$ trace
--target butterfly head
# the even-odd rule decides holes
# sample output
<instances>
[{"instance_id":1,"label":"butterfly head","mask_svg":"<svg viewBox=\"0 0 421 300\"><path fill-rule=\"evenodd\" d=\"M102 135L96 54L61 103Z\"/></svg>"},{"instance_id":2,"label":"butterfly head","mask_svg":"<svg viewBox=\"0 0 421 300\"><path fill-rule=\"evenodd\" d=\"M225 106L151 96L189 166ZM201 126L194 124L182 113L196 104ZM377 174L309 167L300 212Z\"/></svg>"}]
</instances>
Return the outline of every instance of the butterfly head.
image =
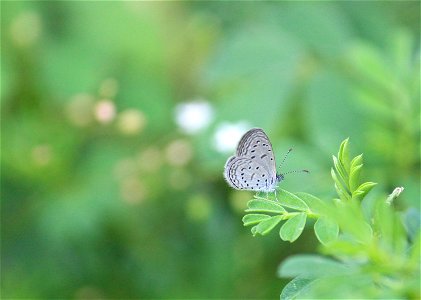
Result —
<instances>
[{"instance_id":1,"label":"butterfly head","mask_svg":"<svg viewBox=\"0 0 421 300\"><path fill-rule=\"evenodd\" d=\"M284 175L282 174L277 174L276 177L276 182L278 183L282 181L283 179L284 181Z\"/></svg>"}]
</instances>

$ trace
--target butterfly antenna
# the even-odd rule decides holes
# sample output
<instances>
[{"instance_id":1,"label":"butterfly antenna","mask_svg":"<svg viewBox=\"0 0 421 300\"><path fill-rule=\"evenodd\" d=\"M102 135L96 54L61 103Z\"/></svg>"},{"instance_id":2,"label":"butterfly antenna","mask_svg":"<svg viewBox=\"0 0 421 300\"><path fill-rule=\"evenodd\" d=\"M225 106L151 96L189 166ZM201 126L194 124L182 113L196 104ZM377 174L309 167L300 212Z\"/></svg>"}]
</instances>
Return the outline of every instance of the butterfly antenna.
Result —
<instances>
[{"instance_id":1,"label":"butterfly antenna","mask_svg":"<svg viewBox=\"0 0 421 300\"><path fill-rule=\"evenodd\" d=\"M288 155L293 149L291 147L285 155L279 166L279 168L282 166L286 159Z\"/></svg>"},{"instance_id":2,"label":"butterfly antenna","mask_svg":"<svg viewBox=\"0 0 421 300\"><path fill-rule=\"evenodd\" d=\"M311 173L307 170L293 170L295 171L291 171L284 173L280 174L283 176L284 176L288 174L295 173L305 172L306 173Z\"/></svg>"}]
</instances>

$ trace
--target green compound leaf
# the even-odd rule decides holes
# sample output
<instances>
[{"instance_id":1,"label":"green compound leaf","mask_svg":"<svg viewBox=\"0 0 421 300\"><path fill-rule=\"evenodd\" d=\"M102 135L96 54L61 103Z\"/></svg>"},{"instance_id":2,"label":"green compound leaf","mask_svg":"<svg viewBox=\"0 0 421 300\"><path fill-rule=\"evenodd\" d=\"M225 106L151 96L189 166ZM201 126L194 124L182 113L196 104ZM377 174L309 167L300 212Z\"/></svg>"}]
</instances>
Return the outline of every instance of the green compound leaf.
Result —
<instances>
[{"instance_id":1,"label":"green compound leaf","mask_svg":"<svg viewBox=\"0 0 421 300\"><path fill-rule=\"evenodd\" d=\"M300 294L308 289L310 283L311 284L314 280L312 279L304 278L300 277L297 277L292 280L284 287L280 296L280 300L288 300L297 299L300 295Z\"/></svg>"},{"instance_id":2,"label":"green compound leaf","mask_svg":"<svg viewBox=\"0 0 421 300\"><path fill-rule=\"evenodd\" d=\"M320 199L310 194L302 192L297 192L299 193L295 193L295 195L305 202L311 211L316 214L324 214L325 212L325 203Z\"/></svg>"},{"instance_id":3,"label":"green compound leaf","mask_svg":"<svg viewBox=\"0 0 421 300\"><path fill-rule=\"evenodd\" d=\"M299 213L299 214L293 217L287 221L283 224L280 230L280 235L281 239L285 241L294 242L301 234L305 226L306 220L307 215L304 213Z\"/></svg>"},{"instance_id":4,"label":"green compound leaf","mask_svg":"<svg viewBox=\"0 0 421 300\"><path fill-rule=\"evenodd\" d=\"M280 200L279 200L282 206L283 206L297 210L302 211L307 211L309 208L305 202L297 196L292 193L289 192L282 189L277 193Z\"/></svg>"},{"instance_id":5,"label":"green compound leaf","mask_svg":"<svg viewBox=\"0 0 421 300\"><path fill-rule=\"evenodd\" d=\"M268 219L261 222L256 226L252 228L256 228L256 233L258 233L262 235L266 235L267 234L282 220L282 216L273 216ZM254 233L253 233L254 235L256 234Z\"/></svg>"},{"instance_id":6,"label":"green compound leaf","mask_svg":"<svg viewBox=\"0 0 421 300\"><path fill-rule=\"evenodd\" d=\"M244 211L249 212L267 212L271 213L282 214L286 213L286 210L282 207L280 203L274 201L268 200L259 199L257 200L250 200L247 205L249 207Z\"/></svg>"},{"instance_id":7,"label":"green compound leaf","mask_svg":"<svg viewBox=\"0 0 421 300\"><path fill-rule=\"evenodd\" d=\"M259 223L270 218L271 218L271 216L263 214L248 214L244 216L242 220L244 226L254 225Z\"/></svg>"},{"instance_id":8,"label":"green compound leaf","mask_svg":"<svg viewBox=\"0 0 421 300\"><path fill-rule=\"evenodd\" d=\"M325 245L337 239L339 231L339 227L338 224L326 218L319 218L316 222L314 226L314 228L316 236L321 243Z\"/></svg>"}]
</instances>

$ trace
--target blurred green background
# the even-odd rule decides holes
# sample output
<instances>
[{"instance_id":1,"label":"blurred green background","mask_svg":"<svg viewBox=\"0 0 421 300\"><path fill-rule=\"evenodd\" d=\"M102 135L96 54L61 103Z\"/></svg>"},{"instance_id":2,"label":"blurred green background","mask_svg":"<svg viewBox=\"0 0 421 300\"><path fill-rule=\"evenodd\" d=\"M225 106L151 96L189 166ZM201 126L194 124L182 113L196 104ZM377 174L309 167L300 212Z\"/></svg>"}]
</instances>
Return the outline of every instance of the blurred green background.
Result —
<instances>
[{"instance_id":1,"label":"blurred green background","mask_svg":"<svg viewBox=\"0 0 421 300\"><path fill-rule=\"evenodd\" d=\"M410 2L68 2L37 1L5 2L1 1L1 135L1 292L3 298L277 298L287 280L276 278L276 267L286 257L295 253L313 253L318 244L310 229L294 244L282 242L275 233L263 238L254 238L241 222L243 211L252 194L231 190L224 181L222 174L224 164L242 134L251 127L263 127L272 140L278 163L290 146L295 147L282 171L306 168L312 173L291 175L281 185L290 192L305 191L327 199L336 196L330 176L331 157L343 139L350 137L352 154L365 153L364 179L379 182L372 195L388 194L398 185L406 188L397 204L400 211L420 206L420 72L420 2Z\"/></svg>"}]
</instances>

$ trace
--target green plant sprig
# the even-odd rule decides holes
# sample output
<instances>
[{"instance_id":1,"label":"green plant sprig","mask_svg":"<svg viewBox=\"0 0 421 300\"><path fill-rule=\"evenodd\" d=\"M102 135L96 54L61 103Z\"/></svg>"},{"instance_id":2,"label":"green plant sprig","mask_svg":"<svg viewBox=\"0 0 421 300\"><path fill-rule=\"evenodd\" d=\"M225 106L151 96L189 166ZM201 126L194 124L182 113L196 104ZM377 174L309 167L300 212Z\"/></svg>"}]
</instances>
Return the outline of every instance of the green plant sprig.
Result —
<instances>
[{"instance_id":1,"label":"green plant sprig","mask_svg":"<svg viewBox=\"0 0 421 300\"><path fill-rule=\"evenodd\" d=\"M248 202L243 222L245 226L252 226L251 231L253 235L266 235L282 222L279 233L282 240L292 242L298 239L305 227L308 220L314 220L314 232L321 245L319 250L322 255L296 255L287 259L279 266L278 273L279 277L293 277L292 281L285 286L281 294L281 299L310 298L383 298L387 297L420 299L419 281L420 277L420 243L421 239L420 228L421 219L419 211L412 209L403 215L396 212L393 207L393 202L404 191L402 187L396 189L387 198L378 196L373 210L369 213L363 211L362 201L376 184L370 181L360 182L360 176L363 165L362 153L351 160L349 156L349 138L341 143L337 157L333 155L333 165L331 172L335 188L339 198L327 202L307 193L292 193L282 189L277 191L278 199L270 199L256 196Z\"/></svg>"},{"instance_id":2,"label":"green plant sprig","mask_svg":"<svg viewBox=\"0 0 421 300\"><path fill-rule=\"evenodd\" d=\"M350 160L349 155L349 137L341 143L337 157L333 155L333 159L334 167L331 168L331 175L334 181L336 190L338 195L342 201L349 201L352 199L356 199L360 200L365 197L368 193L377 183L369 182L360 183L360 175L363 165L363 153Z\"/></svg>"},{"instance_id":3,"label":"green plant sprig","mask_svg":"<svg viewBox=\"0 0 421 300\"><path fill-rule=\"evenodd\" d=\"M298 193L294 194L282 189L277 192L279 201L270 200L256 195L253 199L248 202L246 212L249 212L243 218L243 222L244 226L248 226L255 225L250 229L253 235L265 235L272 231L280 222L285 221L282 225L279 232L281 239L285 241L294 242L301 234L305 226L308 219L312 219L316 220L314 228L317 237L321 243L327 243L335 239L338 233L338 226L324 218L322 213L324 204L320 199L312 195L305 193Z\"/></svg>"}]
</instances>

